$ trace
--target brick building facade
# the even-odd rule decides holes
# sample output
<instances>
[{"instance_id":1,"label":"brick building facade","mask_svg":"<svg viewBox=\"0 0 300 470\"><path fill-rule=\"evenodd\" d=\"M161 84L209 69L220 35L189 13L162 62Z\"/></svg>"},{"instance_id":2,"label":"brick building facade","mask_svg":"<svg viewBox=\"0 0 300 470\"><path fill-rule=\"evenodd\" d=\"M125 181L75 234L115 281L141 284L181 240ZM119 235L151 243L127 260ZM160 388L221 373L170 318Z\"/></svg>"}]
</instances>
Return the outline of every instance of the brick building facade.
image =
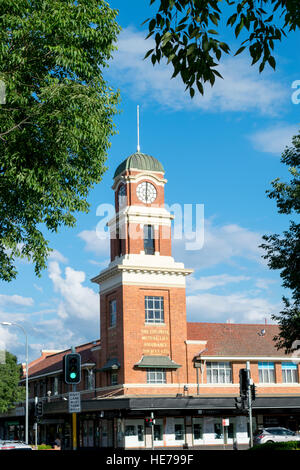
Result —
<instances>
[{"instance_id":1,"label":"brick building facade","mask_svg":"<svg viewBox=\"0 0 300 470\"><path fill-rule=\"evenodd\" d=\"M267 424L283 425L298 431L300 423L299 357L290 357L275 348L274 337L278 331L277 325L266 325L219 323L187 323L185 279L192 271L172 258L171 229L172 215L165 208L164 188L166 183L162 164L149 155L135 153L121 163L114 174L115 215L108 224L111 240L109 266L91 280L100 286L100 340L76 347L82 358L82 380L77 389L81 392L82 411L78 415L78 442L80 447L115 447L136 448L197 446L236 441L241 444L249 443L249 429L246 415L235 408L235 397L239 396L239 370L250 363L251 377L257 387L257 398L253 405L254 428ZM39 426L39 434L42 440L52 440L58 433L64 438L65 446L70 447L71 420L68 411L68 386L64 384L62 374L62 359L66 351L45 354L29 366L30 397L32 405L36 396L44 403L43 414ZM145 426L144 417L153 414L155 420L154 429ZM229 418L229 428L222 428L222 418Z\"/></svg>"}]
</instances>

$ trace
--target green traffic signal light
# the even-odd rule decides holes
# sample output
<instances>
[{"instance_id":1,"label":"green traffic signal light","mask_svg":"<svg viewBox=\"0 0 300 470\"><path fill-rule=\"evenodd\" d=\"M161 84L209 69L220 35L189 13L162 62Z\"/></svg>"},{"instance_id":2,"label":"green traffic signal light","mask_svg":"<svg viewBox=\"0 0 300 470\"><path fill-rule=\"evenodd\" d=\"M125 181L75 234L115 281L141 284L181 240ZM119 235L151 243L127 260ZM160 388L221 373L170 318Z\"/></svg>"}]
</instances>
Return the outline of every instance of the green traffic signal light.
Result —
<instances>
[{"instance_id":1,"label":"green traffic signal light","mask_svg":"<svg viewBox=\"0 0 300 470\"><path fill-rule=\"evenodd\" d=\"M81 379L81 358L80 354L76 353L70 353L72 354L67 354L64 356L64 360L63 364L64 368L64 379L65 383L74 385L79 383Z\"/></svg>"}]
</instances>

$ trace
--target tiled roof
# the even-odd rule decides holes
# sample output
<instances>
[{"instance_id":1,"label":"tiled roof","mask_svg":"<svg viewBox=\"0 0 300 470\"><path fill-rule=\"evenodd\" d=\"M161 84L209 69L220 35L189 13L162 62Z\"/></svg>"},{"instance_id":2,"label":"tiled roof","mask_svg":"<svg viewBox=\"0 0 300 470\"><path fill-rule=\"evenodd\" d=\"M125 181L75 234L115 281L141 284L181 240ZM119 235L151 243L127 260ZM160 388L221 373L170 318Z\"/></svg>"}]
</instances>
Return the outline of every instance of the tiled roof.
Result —
<instances>
[{"instance_id":1,"label":"tiled roof","mask_svg":"<svg viewBox=\"0 0 300 470\"><path fill-rule=\"evenodd\" d=\"M244 324L222 323L204 323L187 323L187 340L200 340L207 341L207 344L199 345L199 352L207 347L207 350L201 355L206 356L259 356L281 357L285 356L284 349L277 350L273 337L279 333L278 325L272 324ZM265 334L260 333L264 330Z\"/></svg>"},{"instance_id":2,"label":"tiled roof","mask_svg":"<svg viewBox=\"0 0 300 470\"><path fill-rule=\"evenodd\" d=\"M29 364L29 378L33 378L33 377L46 374L60 370L62 370L63 365L62 363L64 355L71 352L71 348L52 355L46 356L43 360L38 362L34 361ZM93 348L100 345L100 340L92 342L76 347L76 353L79 353L81 356L81 364L91 363L95 363L95 355L96 353L92 351Z\"/></svg>"}]
</instances>

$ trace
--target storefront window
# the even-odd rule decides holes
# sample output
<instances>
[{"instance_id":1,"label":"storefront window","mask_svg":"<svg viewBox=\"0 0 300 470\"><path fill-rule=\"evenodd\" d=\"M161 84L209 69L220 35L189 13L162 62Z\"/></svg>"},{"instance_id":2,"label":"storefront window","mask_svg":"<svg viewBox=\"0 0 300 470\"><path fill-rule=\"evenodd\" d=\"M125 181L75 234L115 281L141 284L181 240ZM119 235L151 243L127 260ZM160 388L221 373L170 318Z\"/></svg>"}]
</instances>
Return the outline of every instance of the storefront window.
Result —
<instances>
[{"instance_id":1,"label":"storefront window","mask_svg":"<svg viewBox=\"0 0 300 470\"><path fill-rule=\"evenodd\" d=\"M183 440L184 438L184 428L182 424L175 424L175 440Z\"/></svg>"},{"instance_id":2,"label":"storefront window","mask_svg":"<svg viewBox=\"0 0 300 470\"><path fill-rule=\"evenodd\" d=\"M227 429L228 429L228 438L233 439L234 437L234 424L232 423L230 423Z\"/></svg>"},{"instance_id":3,"label":"storefront window","mask_svg":"<svg viewBox=\"0 0 300 470\"><path fill-rule=\"evenodd\" d=\"M135 436L136 434L136 427L133 425L127 425L125 428L125 436Z\"/></svg>"},{"instance_id":4,"label":"storefront window","mask_svg":"<svg viewBox=\"0 0 300 470\"><path fill-rule=\"evenodd\" d=\"M199 423L194 423L193 428L194 440L198 440L202 439L202 425Z\"/></svg>"},{"instance_id":5,"label":"storefront window","mask_svg":"<svg viewBox=\"0 0 300 470\"><path fill-rule=\"evenodd\" d=\"M214 425L215 439L223 439L223 428L221 424L219 423L215 423Z\"/></svg>"},{"instance_id":6,"label":"storefront window","mask_svg":"<svg viewBox=\"0 0 300 470\"><path fill-rule=\"evenodd\" d=\"M154 425L154 440L159 441L161 441L163 439L162 426L160 425Z\"/></svg>"},{"instance_id":7,"label":"storefront window","mask_svg":"<svg viewBox=\"0 0 300 470\"><path fill-rule=\"evenodd\" d=\"M138 425L138 441L143 442L144 440L144 426L142 425Z\"/></svg>"}]
</instances>

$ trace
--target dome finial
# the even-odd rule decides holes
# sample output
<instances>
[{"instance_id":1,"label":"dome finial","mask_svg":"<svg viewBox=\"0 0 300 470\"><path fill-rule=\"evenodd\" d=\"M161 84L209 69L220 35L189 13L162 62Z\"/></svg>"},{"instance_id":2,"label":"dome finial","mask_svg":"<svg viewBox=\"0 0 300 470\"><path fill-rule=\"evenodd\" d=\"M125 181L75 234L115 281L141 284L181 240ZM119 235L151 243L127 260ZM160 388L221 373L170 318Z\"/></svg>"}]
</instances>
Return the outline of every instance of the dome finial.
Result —
<instances>
[{"instance_id":1,"label":"dome finial","mask_svg":"<svg viewBox=\"0 0 300 470\"><path fill-rule=\"evenodd\" d=\"M139 105L137 105L137 151L139 154L140 150L139 134Z\"/></svg>"}]
</instances>

